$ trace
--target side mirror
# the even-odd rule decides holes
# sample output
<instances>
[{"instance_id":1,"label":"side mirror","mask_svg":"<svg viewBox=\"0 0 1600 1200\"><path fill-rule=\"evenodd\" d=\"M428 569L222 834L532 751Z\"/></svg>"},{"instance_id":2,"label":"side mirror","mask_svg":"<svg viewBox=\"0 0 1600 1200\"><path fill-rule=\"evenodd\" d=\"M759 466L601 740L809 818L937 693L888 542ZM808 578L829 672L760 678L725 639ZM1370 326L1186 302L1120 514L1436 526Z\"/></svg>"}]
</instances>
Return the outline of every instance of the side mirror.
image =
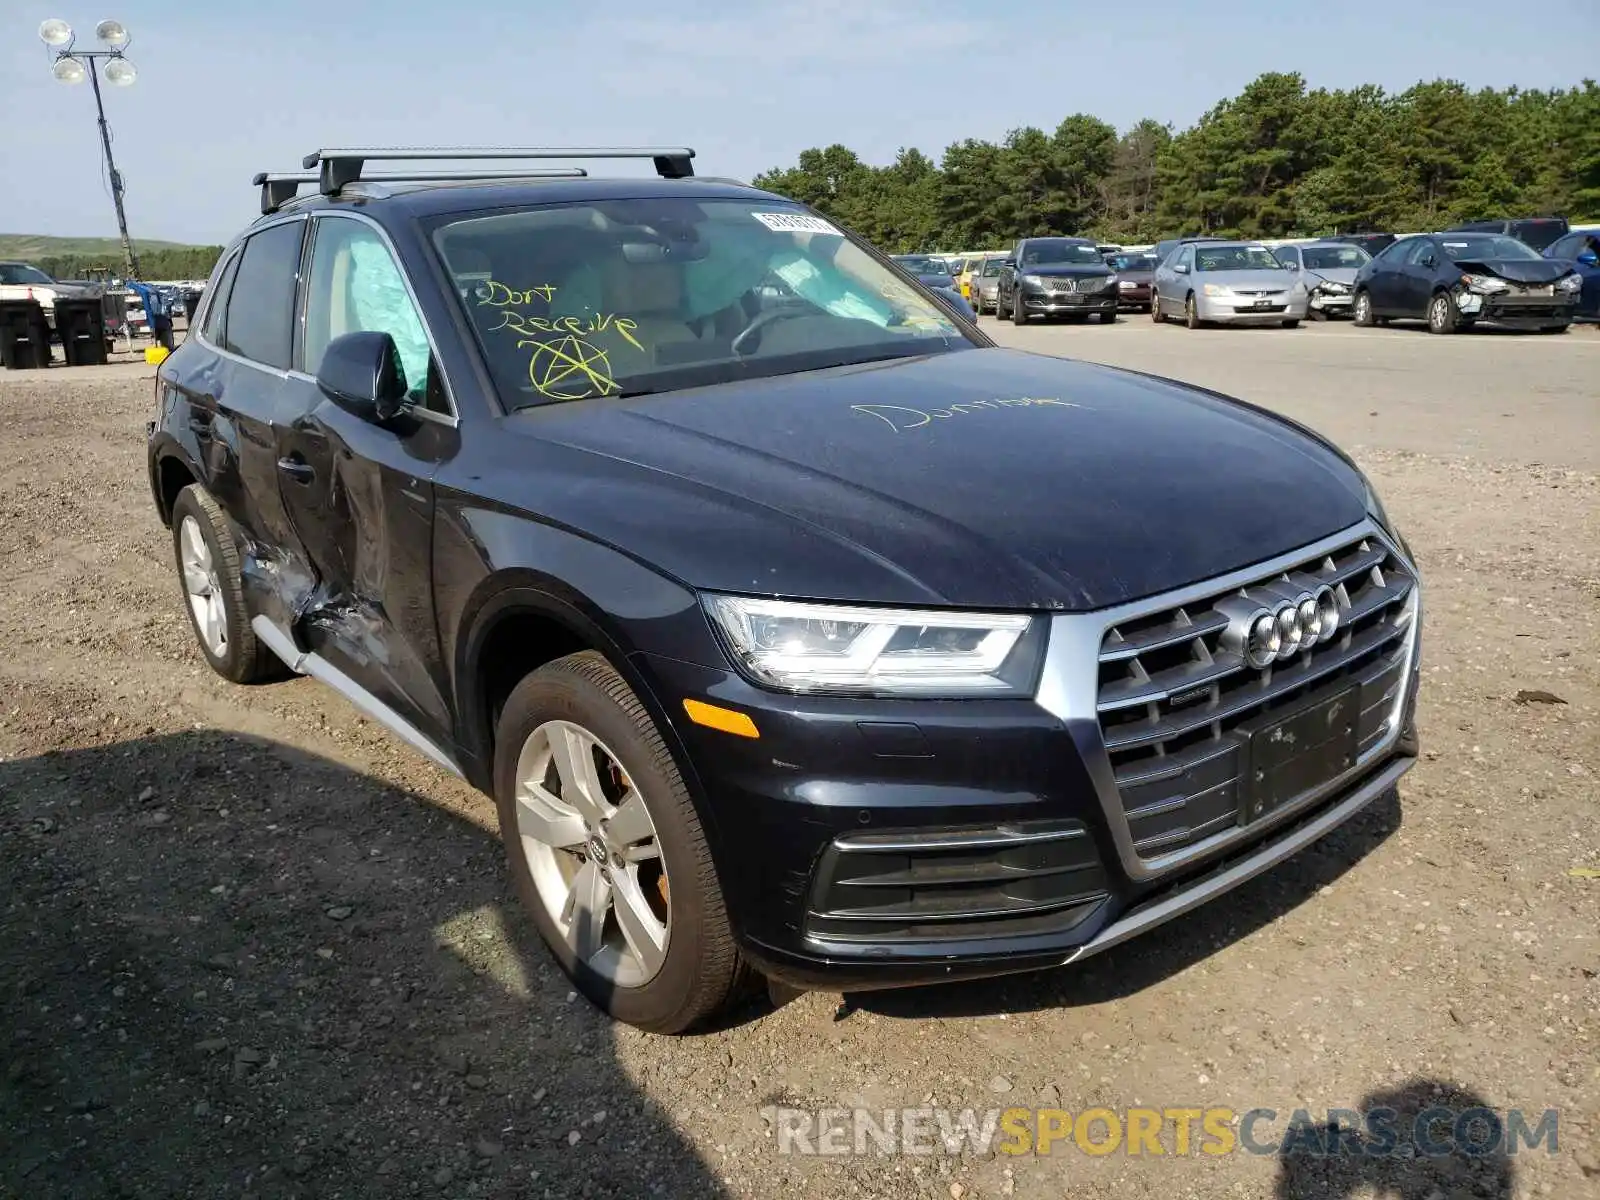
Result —
<instances>
[{"instance_id":1,"label":"side mirror","mask_svg":"<svg viewBox=\"0 0 1600 1200\"><path fill-rule=\"evenodd\" d=\"M1583 265L1592 267L1600 264L1600 254L1593 250L1585 250L1577 256L1576 261Z\"/></svg>"},{"instance_id":2,"label":"side mirror","mask_svg":"<svg viewBox=\"0 0 1600 1200\"><path fill-rule=\"evenodd\" d=\"M1172 268L1174 272L1181 274L1186 274L1190 273L1190 269L1188 265L1184 264L1175 264Z\"/></svg>"},{"instance_id":3,"label":"side mirror","mask_svg":"<svg viewBox=\"0 0 1600 1200\"><path fill-rule=\"evenodd\" d=\"M1437 267L1437 260L1435 256L1431 254L1426 254L1418 260L1420 266L1432 269Z\"/></svg>"},{"instance_id":4,"label":"side mirror","mask_svg":"<svg viewBox=\"0 0 1600 1200\"><path fill-rule=\"evenodd\" d=\"M333 339L326 348L317 376L318 387L333 402L354 415L376 424L386 423L400 414L407 396L407 383L396 346L390 333L363 331L346 334Z\"/></svg>"},{"instance_id":5,"label":"side mirror","mask_svg":"<svg viewBox=\"0 0 1600 1200\"><path fill-rule=\"evenodd\" d=\"M1010 268L1015 269L1018 265L1016 258L1007 258L1001 262L1002 268Z\"/></svg>"}]
</instances>

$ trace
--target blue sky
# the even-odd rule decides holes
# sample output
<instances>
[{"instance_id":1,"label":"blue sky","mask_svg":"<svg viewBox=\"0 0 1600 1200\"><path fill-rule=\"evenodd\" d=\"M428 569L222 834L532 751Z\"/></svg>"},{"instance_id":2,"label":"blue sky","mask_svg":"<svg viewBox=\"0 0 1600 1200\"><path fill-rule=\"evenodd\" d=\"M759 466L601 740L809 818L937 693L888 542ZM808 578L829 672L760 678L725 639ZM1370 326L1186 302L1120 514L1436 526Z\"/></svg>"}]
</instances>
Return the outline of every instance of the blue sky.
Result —
<instances>
[{"instance_id":1,"label":"blue sky","mask_svg":"<svg viewBox=\"0 0 1600 1200\"><path fill-rule=\"evenodd\" d=\"M103 179L90 89L56 84L35 29L45 17L62 17L91 43L96 20L116 15L131 28L138 83L105 93L134 236L196 242L224 241L256 213L249 178L258 169L295 169L302 153L322 145L689 144L701 173L747 177L811 147L841 140L875 163L912 144L937 157L947 143L969 136L994 139L1025 123L1049 129L1070 112L1087 111L1123 129L1145 115L1182 127L1265 70L1299 70L1313 86L1346 87L1370 81L1398 91L1422 78L1453 77L1475 86L1565 87L1600 72L1600 0L1552 0L1520 8L1500 0L1433 1L1157 0L1092 5L1062 0L1005 6L932 0L752 0L737 5L704 0L672 17L668 5L629 0L570 6L490 0L441 5L360 0L133 4L11 1L0 15L0 232L90 236L115 233L113 210Z\"/></svg>"}]
</instances>

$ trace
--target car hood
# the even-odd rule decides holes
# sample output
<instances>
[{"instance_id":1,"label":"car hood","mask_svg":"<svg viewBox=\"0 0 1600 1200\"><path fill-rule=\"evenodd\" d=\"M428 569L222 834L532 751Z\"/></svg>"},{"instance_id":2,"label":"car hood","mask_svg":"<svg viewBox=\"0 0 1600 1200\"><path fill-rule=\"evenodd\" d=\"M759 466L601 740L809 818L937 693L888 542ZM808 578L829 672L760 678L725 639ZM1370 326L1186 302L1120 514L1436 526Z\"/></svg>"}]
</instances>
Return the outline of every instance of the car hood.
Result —
<instances>
[{"instance_id":1,"label":"car hood","mask_svg":"<svg viewBox=\"0 0 1600 1200\"><path fill-rule=\"evenodd\" d=\"M1004 609L1089 610L1164 591L1295 549L1355 523L1366 513L1366 482L1338 452L1300 427L1211 392L1104 367L993 347L633 398L603 399L525 409L504 419L507 428L529 436L494 439L491 500L584 532L701 589L805 598Z\"/></svg>"},{"instance_id":2,"label":"car hood","mask_svg":"<svg viewBox=\"0 0 1600 1200\"><path fill-rule=\"evenodd\" d=\"M920 273L916 276L920 282L929 287L942 288L947 288L953 285L955 279L948 274L936 273Z\"/></svg>"},{"instance_id":3,"label":"car hood","mask_svg":"<svg viewBox=\"0 0 1600 1200\"><path fill-rule=\"evenodd\" d=\"M1349 267L1320 269L1307 267L1306 273L1316 278L1332 282L1342 283L1349 285L1354 283L1359 267Z\"/></svg>"},{"instance_id":4,"label":"car hood","mask_svg":"<svg viewBox=\"0 0 1600 1200\"><path fill-rule=\"evenodd\" d=\"M1069 276L1073 277L1092 276L1105 276L1113 273L1110 268L1103 265L1098 266L1091 264L1041 264L1032 266L1025 266L1017 268L1018 275L1034 275L1048 277Z\"/></svg>"},{"instance_id":5,"label":"car hood","mask_svg":"<svg viewBox=\"0 0 1600 1200\"><path fill-rule=\"evenodd\" d=\"M1286 270L1254 269L1237 270L1196 272L1191 277L1199 284L1214 284L1232 288L1246 288L1254 290L1267 290L1288 291L1295 282L1293 275Z\"/></svg>"},{"instance_id":6,"label":"car hood","mask_svg":"<svg viewBox=\"0 0 1600 1200\"><path fill-rule=\"evenodd\" d=\"M1509 281L1532 284L1551 283L1571 272L1571 264L1563 260L1540 259L1536 260L1473 260L1459 259L1453 264L1463 272L1492 274Z\"/></svg>"}]
</instances>

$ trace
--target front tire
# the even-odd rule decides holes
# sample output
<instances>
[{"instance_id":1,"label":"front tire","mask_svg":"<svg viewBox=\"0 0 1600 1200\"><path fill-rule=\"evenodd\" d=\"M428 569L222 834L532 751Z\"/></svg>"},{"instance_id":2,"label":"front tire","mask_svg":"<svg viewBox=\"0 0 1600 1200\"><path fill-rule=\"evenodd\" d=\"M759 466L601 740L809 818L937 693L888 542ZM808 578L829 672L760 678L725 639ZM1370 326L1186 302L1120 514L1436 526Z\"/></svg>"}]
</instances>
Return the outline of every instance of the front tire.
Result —
<instances>
[{"instance_id":1,"label":"front tire","mask_svg":"<svg viewBox=\"0 0 1600 1200\"><path fill-rule=\"evenodd\" d=\"M1165 319L1161 310L1159 296L1153 293L1149 310L1150 315L1152 322L1158 325L1163 324Z\"/></svg>"},{"instance_id":2,"label":"front tire","mask_svg":"<svg viewBox=\"0 0 1600 1200\"><path fill-rule=\"evenodd\" d=\"M699 1025L729 1005L744 973L698 814L656 725L634 692L602 655L587 650L549 663L520 681L504 705L497 727L494 793L514 886L559 965L592 1002L615 1019L652 1032L681 1033Z\"/></svg>"},{"instance_id":3,"label":"front tire","mask_svg":"<svg viewBox=\"0 0 1600 1200\"><path fill-rule=\"evenodd\" d=\"M1429 304L1428 313L1428 326L1430 333L1441 335L1455 333L1460 315L1455 304L1448 292L1441 291L1434 294Z\"/></svg>"},{"instance_id":4,"label":"front tire","mask_svg":"<svg viewBox=\"0 0 1600 1200\"><path fill-rule=\"evenodd\" d=\"M1300 323L1300 319L1286 319L1281 322L1283 328L1288 329L1294 329L1298 327Z\"/></svg>"},{"instance_id":5,"label":"front tire","mask_svg":"<svg viewBox=\"0 0 1600 1200\"><path fill-rule=\"evenodd\" d=\"M1185 324L1188 329L1193 330L1199 329L1201 324L1194 295L1190 293L1185 299Z\"/></svg>"},{"instance_id":6,"label":"front tire","mask_svg":"<svg viewBox=\"0 0 1600 1200\"><path fill-rule=\"evenodd\" d=\"M1020 327L1027 324L1028 318L1024 303L1014 291L1012 298L1012 306L1010 311L1011 319L1014 325Z\"/></svg>"},{"instance_id":7,"label":"front tire","mask_svg":"<svg viewBox=\"0 0 1600 1200\"><path fill-rule=\"evenodd\" d=\"M173 504L171 522L175 559L191 625L203 656L215 672L234 683L253 683L283 675L285 668L275 655L255 637L243 593L239 554L229 521L217 501L199 484L184 487Z\"/></svg>"},{"instance_id":8,"label":"front tire","mask_svg":"<svg viewBox=\"0 0 1600 1200\"><path fill-rule=\"evenodd\" d=\"M1367 291L1363 290L1356 293L1353 308L1353 322L1356 326L1366 328L1373 327L1375 323L1373 310L1370 295Z\"/></svg>"}]
</instances>

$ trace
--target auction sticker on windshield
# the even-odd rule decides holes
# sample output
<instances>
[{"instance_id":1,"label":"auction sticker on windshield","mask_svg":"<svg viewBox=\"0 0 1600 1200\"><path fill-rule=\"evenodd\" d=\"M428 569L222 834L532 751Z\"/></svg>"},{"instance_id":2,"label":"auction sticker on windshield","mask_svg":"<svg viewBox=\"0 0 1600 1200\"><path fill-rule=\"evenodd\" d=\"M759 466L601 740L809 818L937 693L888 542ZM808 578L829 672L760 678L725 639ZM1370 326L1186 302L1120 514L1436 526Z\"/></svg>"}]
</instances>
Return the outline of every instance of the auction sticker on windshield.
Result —
<instances>
[{"instance_id":1,"label":"auction sticker on windshield","mask_svg":"<svg viewBox=\"0 0 1600 1200\"><path fill-rule=\"evenodd\" d=\"M771 230L779 232L812 233L843 237L843 232L822 218L805 214L766 212L752 212L752 216Z\"/></svg>"}]
</instances>

